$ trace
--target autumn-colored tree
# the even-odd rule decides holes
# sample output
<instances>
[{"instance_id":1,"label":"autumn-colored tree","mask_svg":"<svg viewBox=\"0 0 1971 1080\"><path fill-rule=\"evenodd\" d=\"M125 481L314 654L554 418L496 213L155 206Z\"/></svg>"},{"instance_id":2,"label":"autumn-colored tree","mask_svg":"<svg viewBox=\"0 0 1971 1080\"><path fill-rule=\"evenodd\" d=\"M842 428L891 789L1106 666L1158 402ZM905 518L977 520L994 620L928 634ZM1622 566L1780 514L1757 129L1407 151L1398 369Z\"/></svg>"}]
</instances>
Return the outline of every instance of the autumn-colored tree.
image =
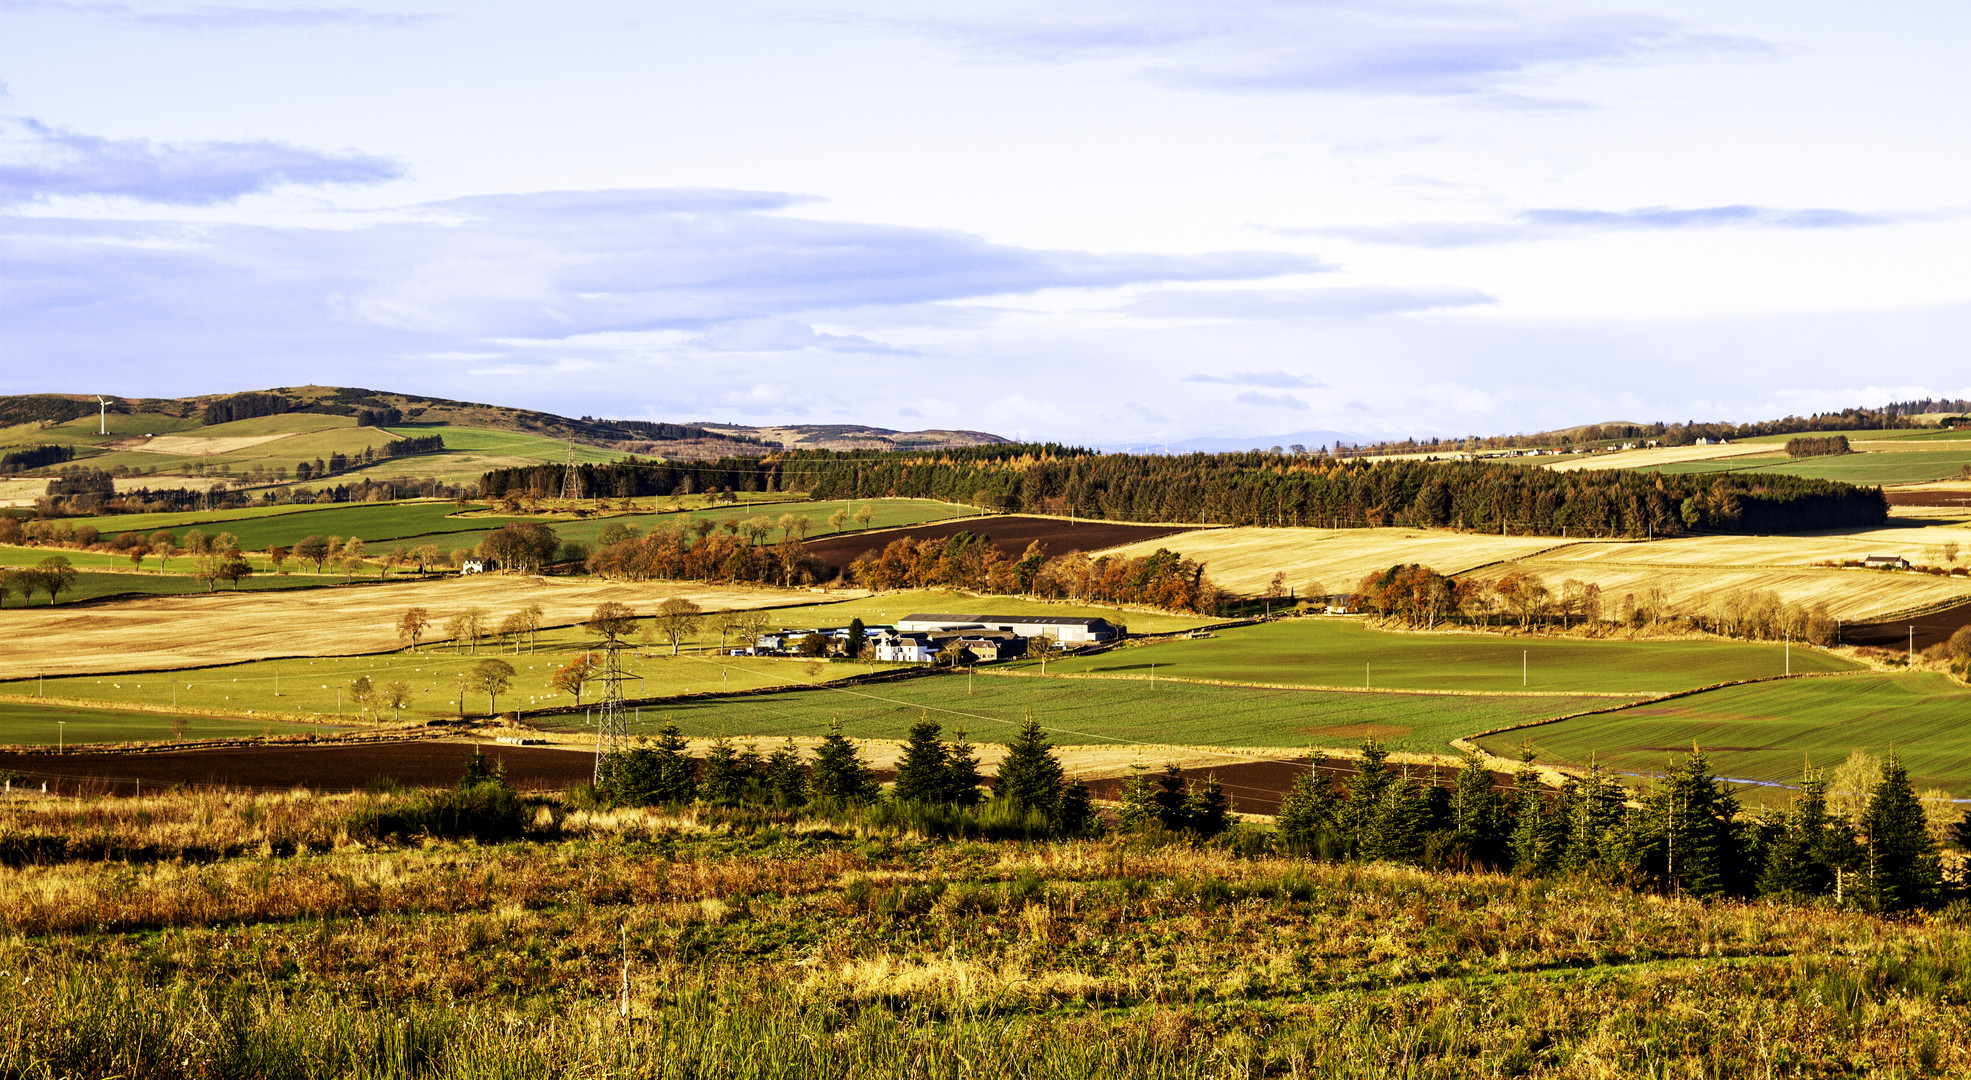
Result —
<instances>
[{"instance_id":1,"label":"autumn-colored tree","mask_svg":"<svg viewBox=\"0 0 1971 1080\"><path fill-rule=\"evenodd\" d=\"M693 634L702 620L703 610L697 603L685 598L673 597L665 600L658 607L654 622L660 635L671 644L674 656L679 654L682 641Z\"/></svg>"},{"instance_id":2,"label":"autumn-colored tree","mask_svg":"<svg viewBox=\"0 0 1971 1080\"><path fill-rule=\"evenodd\" d=\"M398 624L398 637L401 643L407 644L414 653L430 622L428 610L420 606L413 606L406 609Z\"/></svg>"},{"instance_id":3,"label":"autumn-colored tree","mask_svg":"<svg viewBox=\"0 0 1971 1080\"><path fill-rule=\"evenodd\" d=\"M600 668L600 664L591 654L585 651L582 655L559 667L551 674L548 684L551 690L571 695L578 707L586 683Z\"/></svg>"},{"instance_id":4,"label":"autumn-colored tree","mask_svg":"<svg viewBox=\"0 0 1971 1080\"><path fill-rule=\"evenodd\" d=\"M633 609L627 605L616 601L607 601L597 606L587 621L583 623L583 628L590 633L605 637L614 642L635 632L637 617Z\"/></svg>"}]
</instances>

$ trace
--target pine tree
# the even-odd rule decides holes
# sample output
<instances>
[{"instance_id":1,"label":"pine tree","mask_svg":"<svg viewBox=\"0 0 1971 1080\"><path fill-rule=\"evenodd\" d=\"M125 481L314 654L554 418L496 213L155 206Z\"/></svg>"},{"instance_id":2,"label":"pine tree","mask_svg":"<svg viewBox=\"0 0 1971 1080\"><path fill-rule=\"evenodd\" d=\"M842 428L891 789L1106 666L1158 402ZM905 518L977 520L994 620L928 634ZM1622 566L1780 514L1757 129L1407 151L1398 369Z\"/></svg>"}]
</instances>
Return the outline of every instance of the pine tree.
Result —
<instances>
[{"instance_id":1,"label":"pine tree","mask_svg":"<svg viewBox=\"0 0 1971 1080\"><path fill-rule=\"evenodd\" d=\"M1837 865L1828 860L1828 834L1834 831L1827 807L1827 779L1822 771L1808 767L1803 775L1800 792L1783 821L1781 831L1769 854L1758 884L1759 893L1799 897L1821 896L1833 892Z\"/></svg>"},{"instance_id":2,"label":"pine tree","mask_svg":"<svg viewBox=\"0 0 1971 1080\"><path fill-rule=\"evenodd\" d=\"M975 752L967 739L965 730L961 728L955 731L957 741L947 748L944 802L965 807L976 806L981 800L981 777Z\"/></svg>"},{"instance_id":3,"label":"pine tree","mask_svg":"<svg viewBox=\"0 0 1971 1080\"><path fill-rule=\"evenodd\" d=\"M652 784L650 793L653 801L665 804L682 804L692 802L696 796L697 762L688 754L688 744L675 722L667 722L660 731L657 744L652 753Z\"/></svg>"},{"instance_id":4,"label":"pine tree","mask_svg":"<svg viewBox=\"0 0 1971 1080\"><path fill-rule=\"evenodd\" d=\"M945 747L940 738L941 726L925 717L913 724L908 733L902 757L897 768L892 794L899 801L939 804L946 803L949 786L949 758Z\"/></svg>"},{"instance_id":5,"label":"pine tree","mask_svg":"<svg viewBox=\"0 0 1971 1080\"><path fill-rule=\"evenodd\" d=\"M1360 853L1363 858L1404 862L1417 862L1423 852L1429 819L1428 802L1420 784L1405 776L1384 785L1373 814L1368 820L1360 842Z\"/></svg>"},{"instance_id":6,"label":"pine tree","mask_svg":"<svg viewBox=\"0 0 1971 1080\"><path fill-rule=\"evenodd\" d=\"M1188 785L1176 763L1166 763L1164 769L1155 776L1154 783L1155 789L1152 797L1160 827L1167 831L1175 832L1184 830L1189 824L1187 811Z\"/></svg>"},{"instance_id":7,"label":"pine tree","mask_svg":"<svg viewBox=\"0 0 1971 1080\"><path fill-rule=\"evenodd\" d=\"M1282 837L1291 847L1313 853L1334 848L1338 825L1336 816L1341 804L1331 785L1313 766L1296 777L1281 803L1276 814L1276 826Z\"/></svg>"},{"instance_id":8,"label":"pine tree","mask_svg":"<svg viewBox=\"0 0 1971 1080\"><path fill-rule=\"evenodd\" d=\"M764 784L773 799L784 806L799 806L807 801L807 776L799 752L790 737L769 755L763 769Z\"/></svg>"},{"instance_id":9,"label":"pine tree","mask_svg":"<svg viewBox=\"0 0 1971 1080\"><path fill-rule=\"evenodd\" d=\"M1087 784L1079 778L1065 785L1062 790L1057 828L1063 835L1077 836L1087 834L1096 823L1092 794Z\"/></svg>"},{"instance_id":10,"label":"pine tree","mask_svg":"<svg viewBox=\"0 0 1971 1080\"><path fill-rule=\"evenodd\" d=\"M1051 822L1057 821L1064 773L1051 751L1049 742L1035 719L1029 715L1010 746L999 770L994 790L994 800L1041 813Z\"/></svg>"},{"instance_id":11,"label":"pine tree","mask_svg":"<svg viewBox=\"0 0 1971 1080\"><path fill-rule=\"evenodd\" d=\"M1395 780L1387 765L1388 751L1372 737L1361 743L1362 758L1356 763L1356 771L1347 784L1347 794L1337 816L1343 843L1351 851L1360 851L1376 817L1386 790Z\"/></svg>"},{"instance_id":12,"label":"pine tree","mask_svg":"<svg viewBox=\"0 0 1971 1080\"><path fill-rule=\"evenodd\" d=\"M1149 779L1146 765L1138 761L1130 766L1131 774L1119 790L1120 806L1118 813L1118 823L1123 830L1138 833L1161 827L1161 818L1155 798L1156 789Z\"/></svg>"},{"instance_id":13,"label":"pine tree","mask_svg":"<svg viewBox=\"0 0 1971 1080\"><path fill-rule=\"evenodd\" d=\"M813 799L852 803L867 801L877 794L877 785L873 774L850 741L842 734L840 720L831 723L829 734L825 736L814 758L809 783L810 794Z\"/></svg>"},{"instance_id":14,"label":"pine tree","mask_svg":"<svg viewBox=\"0 0 1971 1080\"><path fill-rule=\"evenodd\" d=\"M1669 890L1701 898L1716 895L1737 887L1736 875L1744 863L1740 838L1734 824L1739 810L1735 798L1721 788L1701 751L1693 744L1692 754L1680 764L1675 764L1659 789L1646 797L1641 818L1638 852L1643 858L1643 870Z\"/></svg>"},{"instance_id":15,"label":"pine tree","mask_svg":"<svg viewBox=\"0 0 1971 1080\"><path fill-rule=\"evenodd\" d=\"M1621 788L1592 757L1588 776L1579 780L1568 803L1565 819L1566 838L1561 864L1562 868L1571 871L1585 871L1612 861L1612 849L1625 815L1625 799Z\"/></svg>"},{"instance_id":16,"label":"pine tree","mask_svg":"<svg viewBox=\"0 0 1971 1080\"><path fill-rule=\"evenodd\" d=\"M1467 753L1452 787L1449 811L1453 863L1461 868L1482 868L1503 866L1505 861L1505 840L1504 814L1490 770L1479 755Z\"/></svg>"},{"instance_id":17,"label":"pine tree","mask_svg":"<svg viewBox=\"0 0 1971 1080\"><path fill-rule=\"evenodd\" d=\"M720 736L707 751L698 785L699 796L706 802L715 805L733 805L742 801L747 793L749 777L744 770L744 765L738 753L727 738Z\"/></svg>"},{"instance_id":18,"label":"pine tree","mask_svg":"<svg viewBox=\"0 0 1971 1080\"><path fill-rule=\"evenodd\" d=\"M1209 838L1224 832L1229 824L1230 803L1214 773L1207 773L1202 779L1190 785L1183 808L1186 828L1202 837Z\"/></svg>"},{"instance_id":19,"label":"pine tree","mask_svg":"<svg viewBox=\"0 0 1971 1080\"><path fill-rule=\"evenodd\" d=\"M1933 905L1942 891L1941 873L1937 850L1928 833L1924 811L1898 753L1892 752L1882 765L1881 778L1867 804L1862 825L1867 838L1869 900L1880 911L1904 911Z\"/></svg>"},{"instance_id":20,"label":"pine tree","mask_svg":"<svg viewBox=\"0 0 1971 1080\"><path fill-rule=\"evenodd\" d=\"M1535 756L1531 748L1522 749L1521 764L1516 772L1512 799L1514 824L1510 842L1514 872L1527 876L1543 876L1553 871L1557 862L1558 849L1554 842L1555 816L1548 812L1538 772L1532 765Z\"/></svg>"}]
</instances>

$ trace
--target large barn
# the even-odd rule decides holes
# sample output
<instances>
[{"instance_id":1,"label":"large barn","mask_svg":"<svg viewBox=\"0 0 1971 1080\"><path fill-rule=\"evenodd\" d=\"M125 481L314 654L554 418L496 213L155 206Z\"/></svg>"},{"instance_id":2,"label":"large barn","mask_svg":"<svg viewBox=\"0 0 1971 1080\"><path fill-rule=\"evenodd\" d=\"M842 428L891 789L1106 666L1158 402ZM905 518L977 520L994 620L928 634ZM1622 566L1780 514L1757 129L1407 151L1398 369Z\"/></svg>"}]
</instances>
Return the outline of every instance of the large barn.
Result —
<instances>
[{"instance_id":1,"label":"large barn","mask_svg":"<svg viewBox=\"0 0 1971 1080\"><path fill-rule=\"evenodd\" d=\"M900 633L934 631L950 631L975 629L1004 631L1026 638L1045 635L1053 638L1063 646L1110 642L1117 638L1115 628L1103 618L1085 618L931 613L909 615L897 621L896 628Z\"/></svg>"}]
</instances>

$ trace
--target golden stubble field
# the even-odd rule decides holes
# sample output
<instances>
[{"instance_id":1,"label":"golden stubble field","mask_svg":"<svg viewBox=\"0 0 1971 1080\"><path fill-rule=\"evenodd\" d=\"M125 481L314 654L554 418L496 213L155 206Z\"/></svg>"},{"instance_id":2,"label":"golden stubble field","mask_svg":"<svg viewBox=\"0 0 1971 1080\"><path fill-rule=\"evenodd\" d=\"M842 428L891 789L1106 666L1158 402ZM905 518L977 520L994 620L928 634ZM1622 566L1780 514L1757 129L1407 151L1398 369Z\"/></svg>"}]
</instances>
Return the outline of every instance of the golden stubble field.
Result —
<instances>
[{"instance_id":1,"label":"golden stubble field","mask_svg":"<svg viewBox=\"0 0 1971 1080\"><path fill-rule=\"evenodd\" d=\"M1402 563L1420 563L1446 574L1494 578L1516 569L1537 574L1555 589L1568 578L1598 584L1610 602L1658 587L1679 607L1700 608L1731 590L1772 591L1791 603L1826 604L1835 616L1853 621L1878 619L1971 597L1971 578L1825 568L1814 563L1860 559L1868 555L1900 555L1920 564L1945 565L1948 544L1959 544L1958 566L1971 565L1971 528L1955 518L1928 524L1920 517L1899 511L1890 527L1803 536L1700 536L1651 541L1572 541L1551 537L1505 537L1446 531L1398 528L1340 530L1235 528L1200 530L1116 549L1117 554L1136 556L1164 547L1205 563L1207 574L1224 588L1245 595L1260 595L1278 571L1298 596L1317 583L1323 592L1351 592L1365 575Z\"/></svg>"},{"instance_id":2,"label":"golden stubble field","mask_svg":"<svg viewBox=\"0 0 1971 1080\"><path fill-rule=\"evenodd\" d=\"M600 603L617 600L648 616L667 597L685 597L712 611L812 602L818 597L805 591L663 583L560 582L536 577L483 575L398 585L162 597L99 606L10 609L0 614L0 680L47 675L174 669L283 656L333 656L372 653L397 648L396 624L408 606L425 606L434 623L425 640L439 636L445 618L474 606L495 619L538 603L548 624L565 624L583 619Z\"/></svg>"},{"instance_id":3,"label":"golden stubble field","mask_svg":"<svg viewBox=\"0 0 1971 1080\"><path fill-rule=\"evenodd\" d=\"M1185 533L1114 549L1113 553L1136 558L1164 547L1205 563L1207 576L1233 593L1262 594L1277 571L1286 573L1286 583L1298 596L1312 591L1335 593L1352 591L1365 575L1401 563L1420 563L1450 575L1506 560L1523 559L1551 549L1567 546L1593 546L1553 537L1506 536L1407 528L1341 529L1230 527Z\"/></svg>"},{"instance_id":4,"label":"golden stubble field","mask_svg":"<svg viewBox=\"0 0 1971 1080\"><path fill-rule=\"evenodd\" d=\"M1569 455L1539 459L1540 466L1557 472L1567 472L1594 469L1644 469L1684 463L1781 452L1783 447L1768 443L1734 443L1709 445L1648 448L1591 454Z\"/></svg>"}]
</instances>

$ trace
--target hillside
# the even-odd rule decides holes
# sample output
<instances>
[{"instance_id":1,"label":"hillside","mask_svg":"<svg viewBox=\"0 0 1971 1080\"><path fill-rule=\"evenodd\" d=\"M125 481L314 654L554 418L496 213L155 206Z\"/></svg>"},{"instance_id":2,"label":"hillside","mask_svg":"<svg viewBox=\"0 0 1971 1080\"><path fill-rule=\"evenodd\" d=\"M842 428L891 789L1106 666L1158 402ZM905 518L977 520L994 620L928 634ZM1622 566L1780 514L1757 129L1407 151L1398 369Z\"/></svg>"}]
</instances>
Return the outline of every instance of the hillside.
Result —
<instances>
[{"instance_id":1,"label":"hillside","mask_svg":"<svg viewBox=\"0 0 1971 1080\"><path fill-rule=\"evenodd\" d=\"M218 477L252 486L317 483L332 475L340 485L412 476L441 485L468 485L490 470L564 461L571 452L581 463L604 463L628 455L671 461L701 461L771 452L784 445L818 449L916 449L1004 442L996 435L965 431L904 432L858 425L813 425L765 428L568 417L538 410L346 387L303 386L180 398L113 398L102 404L94 395L35 394L0 397L0 475L43 478L68 465L111 473L119 493L144 488L185 488L188 480ZM46 483L15 480L0 489L0 503L19 503L42 494Z\"/></svg>"}]
</instances>

